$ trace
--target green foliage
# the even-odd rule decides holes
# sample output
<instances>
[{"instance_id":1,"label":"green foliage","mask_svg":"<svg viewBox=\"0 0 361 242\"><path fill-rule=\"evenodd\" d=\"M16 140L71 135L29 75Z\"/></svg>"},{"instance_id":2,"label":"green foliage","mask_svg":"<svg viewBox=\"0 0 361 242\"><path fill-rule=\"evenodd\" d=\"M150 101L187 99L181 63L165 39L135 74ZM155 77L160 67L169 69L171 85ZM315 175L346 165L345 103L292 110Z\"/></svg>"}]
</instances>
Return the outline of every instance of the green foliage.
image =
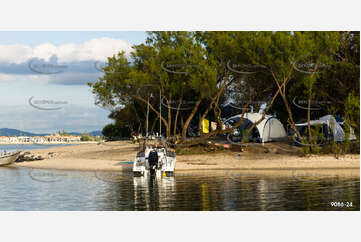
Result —
<instances>
[{"instance_id":1,"label":"green foliage","mask_svg":"<svg viewBox=\"0 0 361 242\"><path fill-rule=\"evenodd\" d=\"M208 55L203 45L194 37L195 33L191 32L183 32L169 31L165 32L157 31L148 33L148 37L145 44L136 45L131 55L132 65L126 58L125 53L120 53L108 59L109 66L105 68L105 75L97 82L93 84L89 84L92 88L93 94L95 94L97 103L105 107L118 105L122 108L126 107L136 100L141 101L143 106L146 106L148 97L150 97L150 110L156 112L161 104L159 95L162 93L163 104L167 107L167 103L172 103L172 100L179 100L193 103L197 101L210 98L217 91L217 71L212 67L216 64L212 57ZM166 127L169 133L171 122L168 115L167 119L162 116L162 120ZM187 119L191 113L183 112L183 119ZM159 117L159 113L155 114ZM142 118L144 121L144 114Z\"/></svg>"},{"instance_id":2,"label":"green foliage","mask_svg":"<svg viewBox=\"0 0 361 242\"><path fill-rule=\"evenodd\" d=\"M211 106L207 117L212 115L215 121L221 105L231 98L236 101L255 100L264 100L279 91L278 84L287 83L281 93L281 97L276 98L269 112L276 113L284 124L290 119L298 120L309 116L315 119L329 113L342 115L358 136L360 128L359 111L359 32L349 32L267 31L246 32L242 31L215 31L195 32L173 31L154 31L149 33L145 43L133 46L134 51L128 57L123 51L108 58L109 65L104 68L105 75L93 84L89 84L96 99L96 104L113 109L110 117L120 125L135 133L145 133L145 123L148 97L150 107L149 126L158 129L157 120L162 119L162 129L166 127L168 136L171 130L177 132L188 129L185 123L189 118L200 117L206 112L210 103L225 82L230 83L215 104ZM325 100L331 102L323 106L321 112L308 112L289 105L296 96L305 100ZM250 75L230 71L228 65L233 64L257 66L254 74ZM168 104L183 103L192 102L191 109L181 110L170 109ZM303 69L314 74L307 74L296 70L297 65L303 65ZM320 152L317 148L305 148L305 153ZM160 117L158 109L162 106L162 117ZM199 102L199 106L193 110L195 102ZM176 123L175 116L179 116Z\"/></svg>"},{"instance_id":3,"label":"green foliage","mask_svg":"<svg viewBox=\"0 0 361 242\"><path fill-rule=\"evenodd\" d=\"M244 129L242 130L241 131L241 137L243 137L247 135L247 131L249 130ZM249 141L249 137L245 137L244 142L248 143Z\"/></svg>"},{"instance_id":4,"label":"green foliage","mask_svg":"<svg viewBox=\"0 0 361 242\"><path fill-rule=\"evenodd\" d=\"M115 123L117 124L108 124L103 128L102 133L107 140L115 140L123 138L129 138L130 136L130 130L126 126L119 123Z\"/></svg>"},{"instance_id":5,"label":"green foliage","mask_svg":"<svg viewBox=\"0 0 361 242\"><path fill-rule=\"evenodd\" d=\"M99 137L96 137L92 136L87 133L83 133L81 136L81 141L99 141L103 138Z\"/></svg>"},{"instance_id":6,"label":"green foliage","mask_svg":"<svg viewBox=\"0 0 361 242\"><path fill-rule=\"evenodd\" d=\"M344 107L345 107L344 111L345 123L348 126L344 128L346 129L349 134L350 131L350 127L351 127L355 130L355 134L358 136L359 135L360 127L360 100L358 96L356 96L354 92L350 92L345 101Z\"/></svg>"},{"instance_id":7,"label":"green foliage","mask_svg":"<svg viewBox=\"0 0 361 242\"><path fill-rule=\"evenodd\" d=\"M324 134L323 132L322 125L318 125L311 128L311 136L305 137L302 140L302 144L305 146L302 146L301 153L301 154L305 155L314 154L319 154L320 152L320 146L318 145L325 144L326 144L327 140L325 140Z\"/></svg>"},{"instance_id":8,"label":"green foliage","mask_svg":"<svg viewBox=\"0 0 361 242\"><path fill-rule=\"evenodd\" d=\"M58 134L61 136L71 136L71 135L63 130L64 131L58 131Z\"/></svg>"},{"instance_id":9,"label":"green foliage","mask_svg":"<svg viewBox=\"0 0 361 242\"><path fill-rule=\"evenodd\" d=\"M323 100L328 101L327 105L322 106L324 112L328 111L328 113L334 114L338 114L346 118L344 119L352 122L349 124L355 129L359 126L359 115L357 111L347 114L347 110L351 108L352 106L359 110L360 76L360 68L359 64L360 56L359 51L360 49L359 32L340 32L336 52L331 55L332 59L328 59L328 61L324 63L325 67L319 70L318 77L313 89L317 100ZM299 92L296 87L295 89L291 90L292 95L299 95ZM359 134L359 127L357 132L356 129L355 133ZM348 100L350 94L353 96ZM353 102L350 107L350 101Z\"/></svg>"}]
</instances>

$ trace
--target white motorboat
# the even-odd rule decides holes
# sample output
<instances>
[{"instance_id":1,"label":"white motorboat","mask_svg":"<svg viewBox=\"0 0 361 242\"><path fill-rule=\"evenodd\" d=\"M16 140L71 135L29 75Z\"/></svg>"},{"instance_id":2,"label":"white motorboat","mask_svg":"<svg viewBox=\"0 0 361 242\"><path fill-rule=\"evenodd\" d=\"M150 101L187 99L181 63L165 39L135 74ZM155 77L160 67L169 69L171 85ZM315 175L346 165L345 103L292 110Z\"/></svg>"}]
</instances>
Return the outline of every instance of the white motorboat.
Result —
<instances>
[{"instance_id":1,"label":"white motorboat","mask_svg":"<svg viewBox=\"0 0 361 242\"><path fill-rule=\"evenodd\" d=\"M134 161L133 166L133 171L134 175L139 175L141 176L149 174L161 174L165 173L167 175L173 175L175 167L176 161L175 152L168 150L164 147L147 147L144 151L138 152Z\"/></svg>"},{"instance_id":2,"label":"white motorboat","mask_svg":"<svg viewBox=\"0 0 361 242\"><path fill-rule=\"evenodd\" d=\"M139 175L141 176L149 174L153 176L155 175L158 177L164 175L171 176L174 172L176 161L175 153L173 151L167 150L165 143L162 140L161 123L161 119L159 119L159 137L162 144L150 146L151 145L146 145L147 141L154 142L158 137L149 136L148 129L149 103L149 98L153 95L151 94L149 95L147 104L146 133L142 149L142 151L138 152L135 158L133 165L133 171L134 175ZM161 104L159 107L160 117L161 115ZM161 101L161 89L160 91L160 103ZM138 139L139 143L141 141Z\"/></svg>"},{"instance_id":3,"label":"white motorboat","mask_svg":"<svg viewBox=\"0 0 361 242\"><path fill-rule=\"evenodd\" d=\"M9 165L15 162L16 160L19 156L21 152L22 151L18 151L16 152L10 152L2 154L0 154L0 166Z\"/></svg>"}]
</instances>

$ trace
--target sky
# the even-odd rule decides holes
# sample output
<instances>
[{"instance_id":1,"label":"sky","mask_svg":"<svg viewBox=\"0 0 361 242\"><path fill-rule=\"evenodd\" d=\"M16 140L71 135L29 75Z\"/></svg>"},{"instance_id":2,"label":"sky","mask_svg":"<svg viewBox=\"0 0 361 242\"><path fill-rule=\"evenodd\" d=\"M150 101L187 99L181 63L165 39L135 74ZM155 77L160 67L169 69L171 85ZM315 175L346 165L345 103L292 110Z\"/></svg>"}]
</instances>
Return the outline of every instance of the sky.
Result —
<instances>
[{"instance_id":1,"label":"sky","mask_svg":"<svg viewBox=\"0 0 361 242\"><path fill-rule=\"evenodd\" d=\"M87 83L94 82L103 75L100 68L106 64L106 58L124 50L128 55L132 50L132 45L143 43L146 38L146 33L138 31L118 31L114 32L92 31L60 31L56 32L46 31L0 31L0 128L10 128L37 133L54 133L60 130L70 132L88 132L102 129L105 124L112 122L107 116L110 112L95 105L95 99Z\"/></svg>"}]
</instances>

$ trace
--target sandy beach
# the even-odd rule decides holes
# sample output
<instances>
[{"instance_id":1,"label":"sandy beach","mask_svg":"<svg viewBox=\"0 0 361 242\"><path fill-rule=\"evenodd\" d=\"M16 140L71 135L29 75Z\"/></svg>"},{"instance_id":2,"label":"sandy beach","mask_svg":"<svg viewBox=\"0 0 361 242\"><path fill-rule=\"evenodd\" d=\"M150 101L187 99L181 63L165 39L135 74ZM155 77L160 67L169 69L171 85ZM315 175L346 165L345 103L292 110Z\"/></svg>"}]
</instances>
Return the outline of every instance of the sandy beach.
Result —
<instances>
[{"instance_id":1,"label":"sandy beach","mask_svg":"<svg viewBox=\"0 0 361 242\"><path fill-rule=\"evenodd\" d=\"M210 152L202 154L178 155L177 158L176 171L180 172L185 171L208 171L241 170L258 173L266 170L271 171L273 170L279 173L283 170L305 169L322 170L335 170L331 172L342 172L351 173L345 170L355 170L351 172L359 176L360 170L360 155L345 155L336 159L334 155L320 155L316 156L302 157L295 153L295 148L289 147L281 147L277 144L268 144L263 147L259 148L250 147L248 151L240 152L227 150L214 153ZM132 165L128 161L133 161L139 146L128 141L121 141L95 144L84 144L73 146L55 147L36 150L31 150L31 154L40 155L47 158L43 160L16 163L12 166L46 169L77 170L92 171L119 171L130 170Z\"/></svg>"}]
</instances>

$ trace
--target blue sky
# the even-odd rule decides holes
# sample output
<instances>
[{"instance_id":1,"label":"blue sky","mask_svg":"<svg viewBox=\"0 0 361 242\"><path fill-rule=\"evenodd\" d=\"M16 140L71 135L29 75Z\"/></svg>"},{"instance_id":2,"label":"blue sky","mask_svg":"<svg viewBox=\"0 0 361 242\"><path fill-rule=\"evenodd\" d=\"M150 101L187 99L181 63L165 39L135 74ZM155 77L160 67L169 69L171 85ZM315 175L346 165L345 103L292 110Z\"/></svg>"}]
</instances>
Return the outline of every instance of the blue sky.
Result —
<instances>
[{"instance_id":1,"label":"blue sky","mask_svg":"<svg viewBox=\"0 0 361 242\"><path fill-rule=\"evenodd\" d=\"M94 98L86 82L95 82L102 74L96 67L105 63L107 57L123 50L129 53L132 45L143 43L146 38L146 32L126 31L109 32L97 31L61 31L57 32L45 31L0 31L0 128L12 128L41 133L48 132L55 132L59 130L85 132L102 129L105 124L111 122L107 117L110 112L94 105ZM29 104L29 99L39 104L33 106Z\"/></svg>"}]
</instances>

